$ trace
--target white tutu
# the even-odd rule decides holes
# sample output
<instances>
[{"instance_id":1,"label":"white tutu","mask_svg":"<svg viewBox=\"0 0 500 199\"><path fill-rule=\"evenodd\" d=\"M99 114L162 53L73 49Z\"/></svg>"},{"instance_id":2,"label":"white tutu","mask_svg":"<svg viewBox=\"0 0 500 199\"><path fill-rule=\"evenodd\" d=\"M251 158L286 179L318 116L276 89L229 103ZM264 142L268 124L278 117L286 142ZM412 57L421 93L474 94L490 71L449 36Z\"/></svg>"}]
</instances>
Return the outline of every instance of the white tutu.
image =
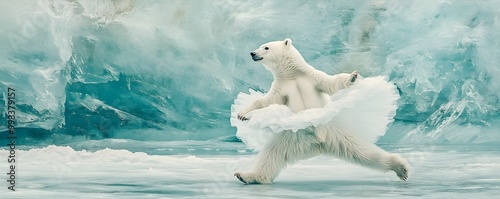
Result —
<instances>
[{"instance_id":1,"label":"white tutu","mask_svg":"<svg viewBox=\"0 0 500 199\"><path fill-rule=\"evenodd\" d=\"M307 129L308 127L321 125L329 122L335 119L335 123L348 126L360 136L372 142L376 142L379 138L385 134L388 124L392 122L397 108L397 102L399 96L394 84L388 82L386 77L378 76L380 77L358 78L355 84L348 88L340 91L331 96L331 101L322 108L313 108L294 113L287 106L283 105L274 104L267 107L249 112L249 121L241 121L237 119L237 114L247 107L251 102L264 96L264 94L250 89L250 94L240 93L231 108L231 125L237 128L236 136L242 140L249 148L256 150L262 149L269 140L271 140L275 133L279 133L285 130L291 130L295 132L301 129Z\"/></svg>"}]
</instances>

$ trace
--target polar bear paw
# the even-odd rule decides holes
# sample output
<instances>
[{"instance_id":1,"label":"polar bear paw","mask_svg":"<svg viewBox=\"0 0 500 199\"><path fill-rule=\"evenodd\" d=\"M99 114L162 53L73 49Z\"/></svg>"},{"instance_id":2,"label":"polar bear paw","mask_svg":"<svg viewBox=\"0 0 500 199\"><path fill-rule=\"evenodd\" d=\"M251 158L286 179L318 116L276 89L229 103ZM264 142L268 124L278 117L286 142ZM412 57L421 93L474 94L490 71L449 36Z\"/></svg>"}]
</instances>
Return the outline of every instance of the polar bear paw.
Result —
<instances>
[{"instance_id":1,"label":"polar bear paw","mask_svg":"<svg viewBox=\"0 0 500 199\"><path fill-rule=\"evenodd\" d=\"M405 165L404 164L400 164L400 165L394 168L394 170L397 175L401 180L406 181L407 181L408 177L409 168Z\"/></svg>"},{"instance_id":2,"label":"polar bear paw","mask_svg":"<svg viewBox=\"0 0 500 199\"><path fill-rule=\"evenodd\" d=\"M272 182L272 180L270 180L270 178L263 177L259 177L253 173L242 173L238 172L233 175L237 177L237 179L246 184L271 184Z\"/></svg>"},{"instance_id":3,"label":"polar bear paw","mask_svg":"<svg viewBox=\"0 0 500 199\"><path fill-rule=\"evenodd\" d=\"M242 115L244 114L242 114L241 113L237 115L237 119L241 120L242 121L250 120L246 117Z\"/></svg>"},{"instance_id":4,"label":"polar bear paw","mask_svg":"<svg viewBox=\"0 0 500 199\"><path fill-rule=\"evenodd\" d=\"M356 78L357 79L359 72L357 71L353 71L350 76L349 79L349 80L351 83L355 82Z\"/></svg>"},{"instance_id":5,"label":"polar bear paw","mask_svg":"<svg viewBox=\"0 0 500 199\"><path fill-rule=\"evenodd\" d=\"M399 156L400 155L394 156L392 163L391 170L393 170L401 180L406 181L407 181L409 172L409 167L407 161Z\"/></svg>"},{"instance_id":6,"label":"polar bear paw","mask_svg":"<svg viewBox=\"0 0 500 199\"><path fill-rule=\"evenodd\" d=\"M238 180L244 183L245 184L250 184L255 183L255 178L253 174L249 173L243 174L245 173L242 173L238 172L233 175L236 176Z\"/></svg>"}]
</instances>

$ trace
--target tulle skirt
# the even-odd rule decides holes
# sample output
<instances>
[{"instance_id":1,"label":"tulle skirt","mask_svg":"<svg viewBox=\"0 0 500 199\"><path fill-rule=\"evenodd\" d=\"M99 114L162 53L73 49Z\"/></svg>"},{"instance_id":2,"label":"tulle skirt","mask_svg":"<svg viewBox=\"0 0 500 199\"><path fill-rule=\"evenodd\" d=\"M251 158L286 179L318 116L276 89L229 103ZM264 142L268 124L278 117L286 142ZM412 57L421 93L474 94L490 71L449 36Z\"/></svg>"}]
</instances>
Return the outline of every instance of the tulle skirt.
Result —
<instances>
[{"instance_id":1,"label":"tulle skirt","mask_svg":"<svg viewBox=\"0 0 500 199\"><path fill-rule=\"evenodd\" d=\"M239 93L231 108L231 125L237 128L236 136L242 140L248 147L257 151L261 149L272 139L275 134L288 130L296 132L300 130L309 130L320 125L340 124L344 126L348 126L350 130L358 136L375 143L379 138L385 134L388 124L392 122L397 108L397 102L399 95L394 84L387 81L387 77L379 76L378 77L358 78L355 84L348 88L341 90L330 97L330 101L322 108L314 108L308 109L294 113L287 106L283 105L274 104L264 108L253 111L249 113L249 120L245 121L241 121L237 119L237 114L247 107L251 102L264 96L264 94L250 89L249 94ZM335 120L335 123L329 122Z\"/></svg>"}]
</instances>

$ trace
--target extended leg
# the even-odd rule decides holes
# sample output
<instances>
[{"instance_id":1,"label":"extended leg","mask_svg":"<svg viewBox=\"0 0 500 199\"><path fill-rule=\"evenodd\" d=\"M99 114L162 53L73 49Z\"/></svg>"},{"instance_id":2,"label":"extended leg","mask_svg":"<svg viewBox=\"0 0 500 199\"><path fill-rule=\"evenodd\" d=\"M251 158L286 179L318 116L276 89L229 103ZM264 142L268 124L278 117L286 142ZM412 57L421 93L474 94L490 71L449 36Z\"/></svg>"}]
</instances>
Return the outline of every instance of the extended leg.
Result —
<instances>
[{"instance_id":1,"label":"extended leg","mask_svg":"<svg viewBox=\"0 0 500 199\"><path fill-rule=\"evenodd\" d=\"M347 128L339 124L332 124L330 123L326 125L317 127L317 131L329 131L326 135L325 142L322 142L321 148L324 153L336 156L342 159L365 167L385 171L393 170L401 180L407 180L408 176L409 168L407 161L398 155L387 152L370 142L358 137Z\"/></svg>"},{"instance_id":2,"label":"extended leg","mask_svg":"<svg viewBox=\"0 0 500 199\"><path fill-rule=\"evenodd\" d=\"M273 181L279 174L283 168L300 160L309 158L319 154L320 145L314 133L311 129L306 130L299 130L298 132L286 131L277 134L264 150L259 153L257 161L252 172L244 173L237 172L235 175L239 180L246 184L253 183L260 183L265 184L272 183Z\"/></svg>"}]
</instances>

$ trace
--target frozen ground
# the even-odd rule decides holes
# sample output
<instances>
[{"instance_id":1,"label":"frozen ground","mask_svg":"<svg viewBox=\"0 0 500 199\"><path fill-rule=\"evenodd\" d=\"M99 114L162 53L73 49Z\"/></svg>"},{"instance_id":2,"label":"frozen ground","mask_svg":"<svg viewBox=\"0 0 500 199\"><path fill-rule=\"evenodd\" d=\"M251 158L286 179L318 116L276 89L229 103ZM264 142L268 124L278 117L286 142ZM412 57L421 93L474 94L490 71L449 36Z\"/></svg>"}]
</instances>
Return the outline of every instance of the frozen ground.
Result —
<instances>
[{"instance_id":1,"label":"frozen ground","mask_svg":"<svg viewBox=\"0 0 500 199\"><path fill-rule=\"evenodd\" d=\"M317 157L292 166L285 170L272 185L244 185L232 176L235 171L244 171L250 167L256 153L247 151L242 143L213 141L196 142L192 141L180 142L143 142L140 148L147 149L146 153L119 149L104 149L91 152L83 149L106 144L114 147L138 145L137 141L119 140L103 140L99 141L89 141L84 145L68 147L54 146L19 151L17 192L2 191L2 198L62 198L221 198L392 198L491 198L500 194L500 149L493 146L431 145L400 146L396 145L381 145L388 150L400 153L410 161L412 168L410 179L406 182L399 181L394 173L381 173L345 163L331 157ZM0 156L7 156L7 150L0 150ZM8 167L3 160L0 168Z\"/></svg>"}]
</instances>

